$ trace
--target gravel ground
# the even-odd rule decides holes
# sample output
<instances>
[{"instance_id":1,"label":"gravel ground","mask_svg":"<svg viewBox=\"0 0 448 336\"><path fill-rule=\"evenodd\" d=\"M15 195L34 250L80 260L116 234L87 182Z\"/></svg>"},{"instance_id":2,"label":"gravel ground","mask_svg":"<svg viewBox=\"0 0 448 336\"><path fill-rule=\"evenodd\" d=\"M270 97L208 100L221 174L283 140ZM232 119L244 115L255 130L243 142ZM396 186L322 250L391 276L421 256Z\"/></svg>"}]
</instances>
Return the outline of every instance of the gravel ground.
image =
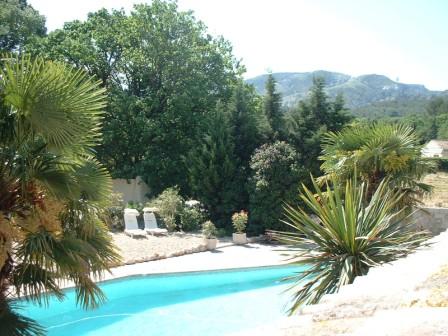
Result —
<instances>
[{"instance_id":1,"label":"gravel ground","mask_svg":"<svg viewBox=\"0 0 448 336\"><path fill-rule=\"evenodd\" d=\"M148 235L146 238L141 238L137 239L129 237L123 233L111 233L115 245L119 248L122 259L122 264L130 264L147 261L160 259L192 253L203 251L205 250L202 237L198 235L194 235L186 234L182 236L172 235L156 237Z\"/></svg>"}]
</instances>

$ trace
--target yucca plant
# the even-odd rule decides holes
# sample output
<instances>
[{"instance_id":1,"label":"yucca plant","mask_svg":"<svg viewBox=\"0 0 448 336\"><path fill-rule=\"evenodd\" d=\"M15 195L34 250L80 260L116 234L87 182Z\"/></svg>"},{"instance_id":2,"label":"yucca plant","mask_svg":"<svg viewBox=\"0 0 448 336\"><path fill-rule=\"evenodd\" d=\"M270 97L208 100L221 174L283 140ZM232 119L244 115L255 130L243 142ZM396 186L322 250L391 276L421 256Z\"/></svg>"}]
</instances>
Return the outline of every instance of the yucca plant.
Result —
<instances>
[{"instance_id":1,"label":"yucca plant","mask_svg":"<svg viewBox=\"0 0 448 336\"><path fill-rule=\"evenodd\" d=\"M74 69L64 64L46 61L40 58L35 59L25 56L7 56L2 60L0 72L0 330L8 335L41 335L45 332L35 321L23 316L11 299L12 288L16 294L39 304L47 304L49 294L63 300L64 294L60 287L61 281L70 280L75 283L78 302L83 308L94 308L106 299L91 277L93 275L99 276L120 260L100 215L111 191L111 180L108 172L95 160L93 148L101 138L100 130L105 100L104 90L83 71Z\"/></svg>"},{"instance_id":2,"label":"yucca plant","mask_svg":"<svg viewBox=\"0 0 448 336\"><path fill-rule=\"evenodd\" d=\"M415 231L409 224L403 210L396 210L397 205L401 200L404 194L389 190L389 181L385 180L380 183L370 198L366 182L358 183L357 179L349 179L343 184L333 180L327 181L324 191L313 178L314 193L303 185L304 190L301 198L307 208L286 207L286 224L292 228L292 232L274 232L274 238L300 249L292 255L292 263L310 266L306 271L292 277L295 281L293 303L290 310L292 314L302 304L316 304L324 294L337 292L342 286L352 283L357 276L366 275L370 268L395 260L412 252L427 239L427 233Z\"/></svg>"}]
</instances>

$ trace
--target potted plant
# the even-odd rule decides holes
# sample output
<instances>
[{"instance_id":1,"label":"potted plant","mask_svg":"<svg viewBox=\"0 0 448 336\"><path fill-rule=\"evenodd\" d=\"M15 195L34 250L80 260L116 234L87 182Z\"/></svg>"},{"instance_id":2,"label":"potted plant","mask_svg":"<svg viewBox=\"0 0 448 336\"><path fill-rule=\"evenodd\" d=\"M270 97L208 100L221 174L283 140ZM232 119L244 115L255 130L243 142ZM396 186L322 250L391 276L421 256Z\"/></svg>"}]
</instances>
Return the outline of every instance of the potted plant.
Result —
<instances>
[{"instance_id":1,"label":"potted plant","mask_svg":"<svg viewBox=\"0 0 448 336\"><path fill-rule=\"evenodd\" d=\"M233 214L232 217L232 222L233 226L236 231L233 235L233 242L236 244L245 244L247 243L247 239L245 231L246 226L248 219L247 211L246 213L243 209L242 211Z\"/></svg>"},{"instance_id":2,"label":"potted plant","mask_svg":"<svg viewBox=\"0 0 448 336\"><path fill-rule=\"evenodd\" d=\"M217 231L217 230L214 224L209 220L209 221L204 222L202 225L202 231L206 245L208 250L212 250L215 249L218 241L216 237Z\"/></svg>"}]
</instances>

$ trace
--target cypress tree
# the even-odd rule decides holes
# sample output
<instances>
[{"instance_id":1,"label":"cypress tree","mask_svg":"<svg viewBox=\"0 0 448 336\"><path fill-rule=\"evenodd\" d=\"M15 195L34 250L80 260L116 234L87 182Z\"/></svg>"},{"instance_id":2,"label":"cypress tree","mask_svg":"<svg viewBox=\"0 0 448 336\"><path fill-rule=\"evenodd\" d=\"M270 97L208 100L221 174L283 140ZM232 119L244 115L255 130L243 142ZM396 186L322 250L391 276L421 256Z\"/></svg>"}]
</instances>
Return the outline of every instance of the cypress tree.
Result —
<instances>
[{"instance_id":1,"label":"cypress tree","mask_svg":"<svg viewBox=\"0 0 448 336\"><path fill-rule=\"evenodd\" d=\"M235 155L243 166L248 167L250 158L254 150L267 140L269 129L267 121L260 108L260 104L259 99L252 87L240 82L235 88L231 99L228 105L228 109L230 116L230 120L232 128L232 133L235 143Z\"/></svg>"},{"instance_id":2,"label":"cypress tree","mask_svg":"<svg viewBox=\"0 0 448 336\"><path fill-rule=\"evenodd\" d=\"M250 174L249 163L251 156L256 149L267 140L269 136L270 128L263 112L261 99L255 92L253 87L241 82L235 88L227 109L229 114L233 138L235 143L234 150L235 157L238 163L236 180L238 180L240 185L238 192L239 205L242 210L248 208L249 196L247 189L247 181Z\"/></svg>"},{"instance_id":3,"label":"cypress tree","mask_svg":"<svg viewBox=\"0 0 448 336\"><path fill-rule=\"evenodd\" d=\"M234 154L234 150L235 146L228 114L226 113L223 105L219 102L216 108L208 117L207 122L207 131L203 138L202 143L192 150L188 156L186 162L188 169L189 180L191 189L195 197L204 204L209 212L211 220L219 227L223 228L227 227L230 228L230 217L232 213L238 210L240 189L237 179L237 159Z\"/></svg>"},{"instance_id":4,"label":"cypress tree","mask_svg":"<svg viewBox=\"0 0 448 336\"><path fill-rule=\"evenodd\" d=\"M342 129L345 124L349 122L351 118L347 115L342 96L338 95L334 101L330 101L324 90L326 85L323 78L315 78L310 92L310 96L308 100L301 101L297 106L289 110L285 117L285 122L286 136L289 143L291 143L301 156L303 161L303 165L314 175L320 175L320 163L318 158L321 152L321 139L323 134L328 131L338 131Z\"/></svg>"},{"instance_id":5,"label":"cypress tree","mask_svg":"<svg viewBox=\"0 0 448 336\"><path fill-rule=\"evenodd\" d=\"M283 131L283 118L281 106L281 95L276 90L276 82L274 77L271 72L268 76L265 86L264 109L264 113L269 123L271 130L271 138L276 139L280 137Z\"/></svg>"}]
</instances>

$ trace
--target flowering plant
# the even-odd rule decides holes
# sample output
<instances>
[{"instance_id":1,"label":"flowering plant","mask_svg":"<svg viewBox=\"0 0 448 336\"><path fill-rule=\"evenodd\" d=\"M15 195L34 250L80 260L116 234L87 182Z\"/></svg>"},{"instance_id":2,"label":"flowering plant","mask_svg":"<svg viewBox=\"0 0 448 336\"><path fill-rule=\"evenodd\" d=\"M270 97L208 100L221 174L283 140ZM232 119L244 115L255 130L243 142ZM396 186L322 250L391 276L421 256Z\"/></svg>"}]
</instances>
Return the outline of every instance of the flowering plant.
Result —
<instances>
[{"instance_id":1,"label":"flowering plant","mask_svg":"<svg viewBox=\"0 0 448 336\"><path fill-rule=\"evenodd\" d=\"M232 223L237 233L244 233L248 219L248 215L246 211L242 210L241 211L233 214L232 217Z\"/></svg>"}]
</instances>

